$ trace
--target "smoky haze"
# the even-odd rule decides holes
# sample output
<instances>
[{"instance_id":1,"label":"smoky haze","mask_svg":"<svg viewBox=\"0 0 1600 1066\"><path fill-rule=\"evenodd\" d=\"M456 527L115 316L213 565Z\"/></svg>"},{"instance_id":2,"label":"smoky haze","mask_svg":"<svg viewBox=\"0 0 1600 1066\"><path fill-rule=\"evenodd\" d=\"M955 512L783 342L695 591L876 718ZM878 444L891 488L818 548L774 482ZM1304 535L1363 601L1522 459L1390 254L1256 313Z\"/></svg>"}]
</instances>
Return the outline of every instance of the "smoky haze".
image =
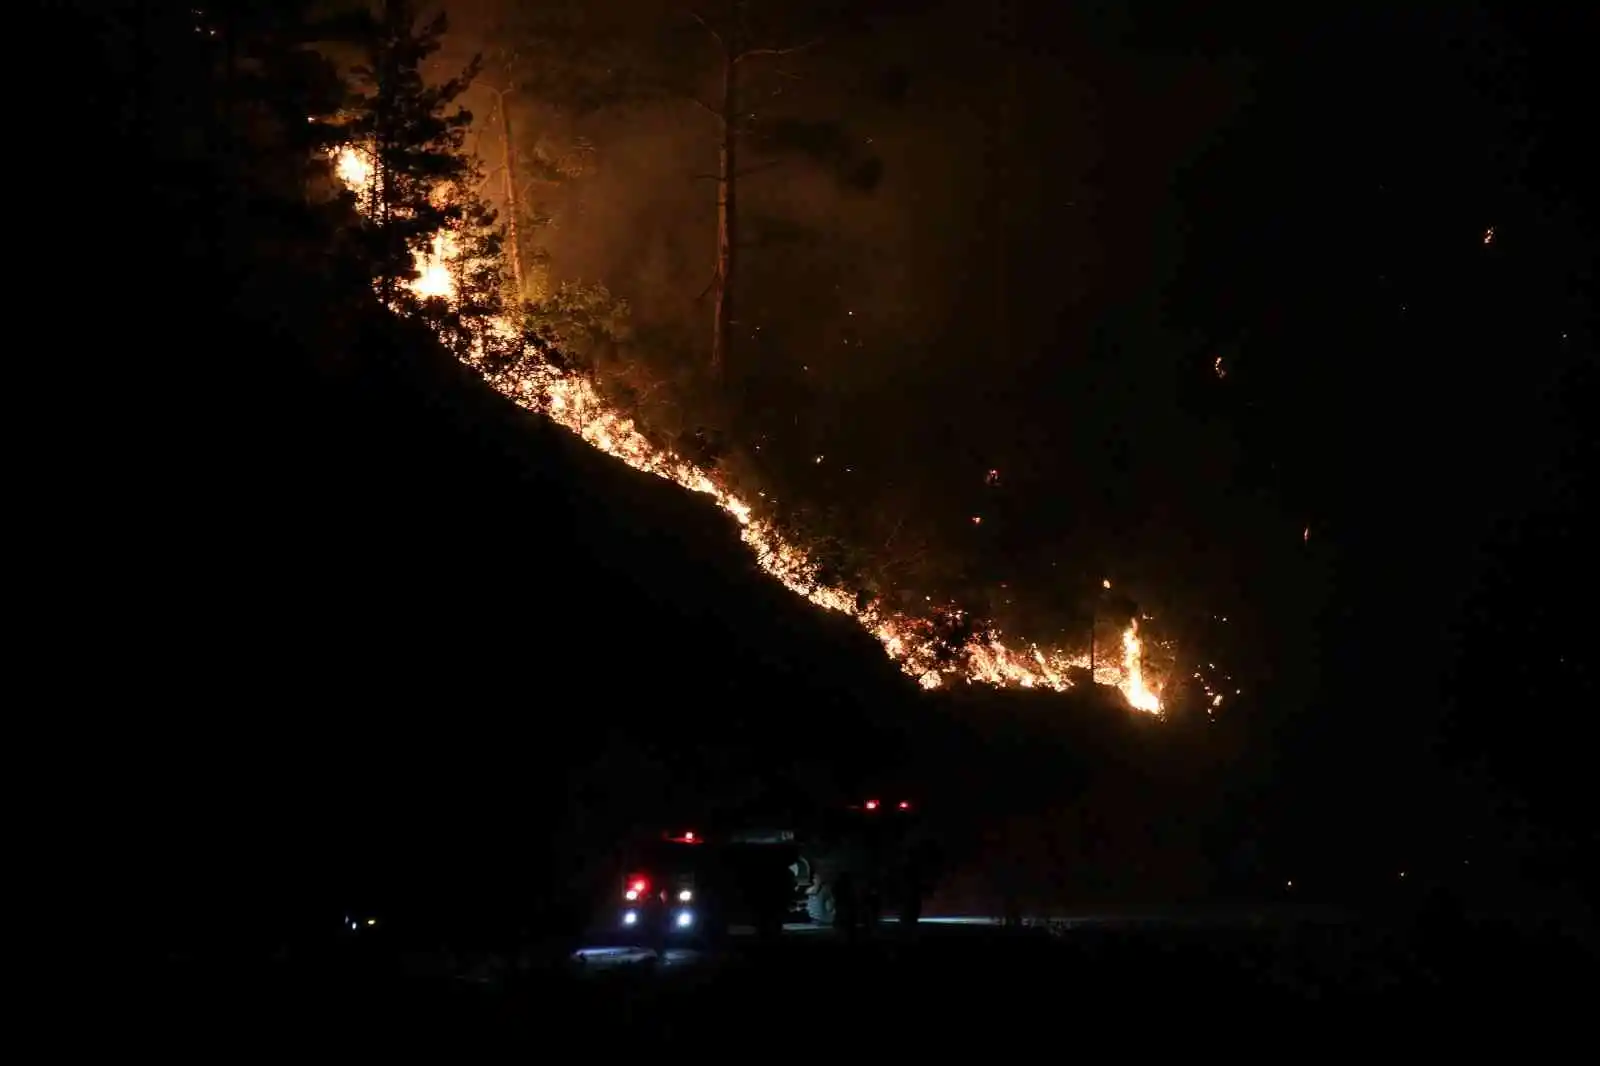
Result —
<instances>
[{"instance_id":1,"label":"smoky haze","mask_svg":"<svg viewBox=\"0 0 1600 1066\"><path fill-rule=\"evenodd\" d=\"M1038 30L1007 8L928 3L871 6L797 54L753 60L744 68L744 100L756 120L809 130L809 151L773 157L748 144L743 165L764 168L739 183L741 243L732 365L746 386L735 415L706 414L692 376L709 346L716 190L718 122L685 96L629 101L590 110L554 107L520 93L510 106L519 153L583 147L579 176L534 188L527 200L551 221L537 233L552 281L600 282L632 306L632 360L677 393L645 420L672 434L708 421L727 425L742 483L872 556L877 591L904 600L957 595L1024 638L1081 645L1087 601L1108 574L1142 611L1177 630L1184 611L1208 616L1237 586L1214 515L1232 489L1237 458L1227 437L1188 413L1183 388L1197 355L1165 320L1161 294L1186 249L1172 186L1238 110L1250 67L1238 58L1132 52L1091 19L1043 49L1027 39ZM716 54L684 4L608 0L590 7L596 20L675 51L702 102L717 99ZM448 66L490 49L516 5L455 3ZM494 95L480 87L471 97L483 159L499 161ZM1233 517L1289 529L1296 521L1238 499ZM770 44L810 41L804 26Z\"/></svg>"},{"instance_id":2,"label":"smoky haze","mask_svg":"<svg viewBox=\"0 0 1600 1066\"><path fill-rule=\"evenodd\" d=\"M1189 14L1112 6L905 0L844 6L749 3L769 16L759 44L811 46L742 67L746 115L805 148L768 157L757 133L744 146L743 165L763 168L739 181L740 258L728 390L708 375L716 208L717 121L681 90L714 104L719 70L712 38L676 0L603 0L580 11L623 45L617 67L672 66L675 90L577 107L518 92L510 110L520 152L581 150L571 178L533 188L525 206L549 215L531 239L548 254L548 282L598 282L631 304L633 335L608 355L613 395L667 442L702 427L725 438L719 461L734 483L871 594L902 606L954 597L1019 639L1083 647L1093 614L1138 611L1171 707L1182 704L1185 685L1229 655L1284 707L1301 704L1327 676L1328 648L1347 647L1346 676L1404 660L1383 682L1432 699L1430 672L1455 654L1440 627L1409 635L1391 625L1392 607L1434 602L1454 611L1466 566L1496 520L1474 487L1475 470L1538 461L1544 429L1490 444L1477 427L1503 416L1556 427L1555 390L1531 390L1513 411L1490 381L1429 361L1449 350L1516 338L1528 308L1571 290L1519 273L1528 300L1503 303L1496 335L1447 312L1462 293L1498 287L1481 254L1482 221L1500 205L1530 204L1515 171L1517 129L1481 87L1505 75L1489 22L1463 14L1445 38L1427 21L1329 10L1266 18L1244 4ZM455 2L451 65L504 46L517 15L560 7ZM483 156L495 163L494 97L482 87L472 94ZM1468 390L1452 405L1436 404L1441 379ZM1447 527L1460 542L1442 552L1428 534ZM559 91L566 52L546 64ZM1403 162L1412 175L1403 186L1386 176Z\"/></svg>"}]
</instances>

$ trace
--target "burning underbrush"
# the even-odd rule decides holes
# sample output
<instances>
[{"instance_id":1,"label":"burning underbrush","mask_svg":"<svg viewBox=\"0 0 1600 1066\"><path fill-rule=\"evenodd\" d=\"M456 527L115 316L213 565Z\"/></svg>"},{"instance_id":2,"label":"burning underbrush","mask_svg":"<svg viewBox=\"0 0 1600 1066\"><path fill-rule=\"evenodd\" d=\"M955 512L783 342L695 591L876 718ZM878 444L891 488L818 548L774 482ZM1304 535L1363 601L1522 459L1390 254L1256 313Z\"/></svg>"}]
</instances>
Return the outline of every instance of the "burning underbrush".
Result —
<instances>
[{"instance_id":1,"label":"burning underbrush","mask_svg":"<svg viewBox=\"0 0 1600 1066\"><path fill-rule=\"evenodd\" d=\"M609 456L708 498L738 524L741 538L764 570L792 592L825 609L847 615L871 633L902 670L928 690L963 682L1062 691L1089 680L1119 689L1132 709L1160 715L1159 687L1144 672L1144 647L1136 619L1130 619L1116 649L1103 649L1091 664L1090 653L1043 646L997 631L955 605L925 599L921 611L898 610L866 595L836 575L788 534L770 508L740 491L721 467L701 461L663 443L608 398L592 378L567 365L552 344L524 343L525 331L503 318L479 322L474 344L452 346L500 392L527 409L541 413ZM456 235L446 230L416 255L416 276L410 290L420 300L450 304L457 299L459 278L483 265L470 263ZM372 168L361 152L347 146L335 155L335 172L343 183L360 196L373 180Z\"/></svg>"}]
</instances>

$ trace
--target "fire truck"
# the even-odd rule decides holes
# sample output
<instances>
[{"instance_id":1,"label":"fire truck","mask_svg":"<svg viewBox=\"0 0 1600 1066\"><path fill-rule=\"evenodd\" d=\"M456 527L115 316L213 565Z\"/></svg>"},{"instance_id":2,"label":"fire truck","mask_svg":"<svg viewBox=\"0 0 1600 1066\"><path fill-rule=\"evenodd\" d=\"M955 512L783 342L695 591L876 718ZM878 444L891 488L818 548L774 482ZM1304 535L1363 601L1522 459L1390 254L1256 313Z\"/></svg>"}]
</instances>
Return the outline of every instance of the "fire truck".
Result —
<instances>
[{"instance_id":1,"label":"fire truck","mask_svg":"<svg viewBox=\"0 0 1600 1066\"><path fill-rule=\"evenodd\" d=\"M913 800L870 797L844 808L810 813L805 819L788 819L786 825L741 824L673 829L631 848L617 892L617 922L624 928L660 940L715 937L736 926L749 926L764 934L775 934L785 923L804 922L821 925L869 926L888 911L911 923L920 917L921 903L937 873L938 852Z\"/></svg>"}]
</instances>

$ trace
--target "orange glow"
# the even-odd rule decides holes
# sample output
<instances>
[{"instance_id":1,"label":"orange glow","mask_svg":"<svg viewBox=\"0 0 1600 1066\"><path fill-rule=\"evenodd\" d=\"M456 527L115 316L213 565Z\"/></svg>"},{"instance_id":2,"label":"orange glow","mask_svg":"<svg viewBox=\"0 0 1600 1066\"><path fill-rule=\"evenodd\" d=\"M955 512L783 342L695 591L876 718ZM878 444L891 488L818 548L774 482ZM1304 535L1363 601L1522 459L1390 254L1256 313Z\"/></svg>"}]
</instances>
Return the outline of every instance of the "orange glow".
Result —
<instances>
[{"instance_id":1,"label":"orange glow","mask_svg":"<svg viewBox=\"0 0 1600 1066\"><path fill-rule=\"evenodd\" d=\"M366 154L353 147L347 146L336 151L334 158L336 175L347 187L358 194L367 192L374 176L374 171L371 163Z\"/></svg>"},{"instance_id":2,"label":"orange glow","mask_svg":"<svg viewBox=\"0 0 1600 1066\"><path fill-rule=\"evenodd\" d=\"M1142 646L1137 634L1137 619L1133 619L1123 634L1123 664L1124 674L1122 690L1129 703L1134 709L1158 714L1162 708L1158 694L1145 687L1142 668Z\"/></svg>"},{"instance_id":3,"label":"orange glow","mask_svg":"<svg viewBox=\"0 0 1600 1066\"><path fill-rule=\"evenodd\" d=\"M447 232L442 232L433 239L429 253L415 255L415 265L419 276L410 285L413 292L424 298L453 298L455 291L455 281L451 267L459 257L456 238Z\"/></svg>"},{"instance_id":4,"label":"orange glow","mask_svg":"<svg viewBox=\"0 0 1600 1066\"><path fill-rule=\"evenodd\" d=\"M942 634L960 613L953 604L934 604L928 596L926 613L899 612L875 602L859 607L856 590L824 582L819 565L729 484L720 470L702 468L683 456L653 444L630 417L608 404L588 380L545 363L516 372L489 375L490 383L517 404L545 415L596 448L635 469L664 478L689 491L705 495L737 523L740 536L762 569L797 595L824 609L848 615L874 636L897 665L923 688L931 691L952 682L1065 691L1074 686L1068 672L1092 666L1088 653L1043 646L1003 635L998 630L970 638L951 655L944 653ZM1161 714L1160 687L1146 678L1136 620L1131 620L1124 634L1121 661L1102 656L1092 663L1094 682L1118 688L1134 710ZM416 255L417 277L410 286L418 295L453 300L459 247L454 235L441 233L427 254ZM373 178L371 164L361 151L348 145L334 153L336 175L356 192L366 192ZM999 472L991 469L986 480L997 482ZM512 335L509 323L494 326Z\"/></svg>"}]
</instances>

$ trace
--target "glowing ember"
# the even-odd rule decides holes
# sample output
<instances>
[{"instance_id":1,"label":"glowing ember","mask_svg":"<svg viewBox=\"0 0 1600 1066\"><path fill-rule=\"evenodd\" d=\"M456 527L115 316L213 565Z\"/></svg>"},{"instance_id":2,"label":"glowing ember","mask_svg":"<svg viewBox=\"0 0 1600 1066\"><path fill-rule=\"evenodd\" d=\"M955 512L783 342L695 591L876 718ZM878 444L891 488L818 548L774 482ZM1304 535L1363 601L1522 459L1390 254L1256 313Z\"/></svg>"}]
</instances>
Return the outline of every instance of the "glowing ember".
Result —
<instances>
[{"instance_id":1,"label":"glowing ember","mask_svg":"<svg viewBox=\"0 0 1600 1066\"><path fill-rule=\"evenodd\" d=\"M543 413L598 449L640 471L660 476L690 491L706 495L738 523L741 537L763 570L815 605L850 616L879 641L889 656L924 689L937 689L950 680L1060 691L1073 687L1068 671L1090 667L1090 656L1026 644L1006 644L998 632L971 638L952 655L941 655L941 633L960 613L952 606L934 607L931 616L914 616L858 604L855 592L824 584L817 564L767 520L757 517L750 504L723 484L721 472L703 469L673 452L653 445L632 419L610 407L588 381L545 363L532 369L488 375L492 384L519 405ZM1160 715L1162 707L1158 691L1149 687L1143 673L1142 646L1134 619L1124 633L1122 662L1095 662L1094 682L1119 688L1133 709ZM428 254L418 254L413 291L425 297L453 298L455 290L452 266L460 251L455 238L447 232L435 240ZM373 179L371 164L358 150L347 146L334 154L336 174L354 191L364 191ZM990 470L988 480L998 481L998 472Z\"/></svg>"}]
</instances>

